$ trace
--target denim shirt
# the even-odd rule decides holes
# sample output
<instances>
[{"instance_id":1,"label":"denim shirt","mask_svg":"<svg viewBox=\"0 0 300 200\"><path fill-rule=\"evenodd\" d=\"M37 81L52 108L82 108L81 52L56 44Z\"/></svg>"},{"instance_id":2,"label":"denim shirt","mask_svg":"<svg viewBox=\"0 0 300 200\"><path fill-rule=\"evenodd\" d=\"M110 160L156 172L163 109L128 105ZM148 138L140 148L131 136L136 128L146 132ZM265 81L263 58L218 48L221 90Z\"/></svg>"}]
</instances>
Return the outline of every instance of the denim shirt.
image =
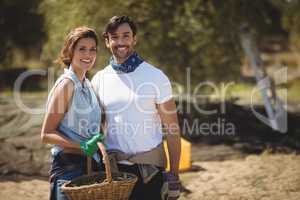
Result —
<instances>
[{"instance_id":1,"label":"denim shirt","mask_svg":"<svg viewBox=\"0 0 300 200\"><path fill-rule=\"evenodd\" d=\"M66 137L75 142L80 142L85 140L91 137L99 132L100 130L101 110L96 96L93 91L90 81L86 77L82 84L77 77L71 66L70 65L69 69L65 69L63 74L58 78L49 94L47 103L46 108L48 108L48 104L50 100L54 90L61 81L67 78L71 80L74 84L74 89L73 96L69 104L68 110L65 114L62 120L59 125L57 130L61 133ZM62 150L58 145L54 145L52 149L51 148L52 155L56 155L58 153ZM96 161L99 159L95 159Z\"/></svg>"}]
</instances>

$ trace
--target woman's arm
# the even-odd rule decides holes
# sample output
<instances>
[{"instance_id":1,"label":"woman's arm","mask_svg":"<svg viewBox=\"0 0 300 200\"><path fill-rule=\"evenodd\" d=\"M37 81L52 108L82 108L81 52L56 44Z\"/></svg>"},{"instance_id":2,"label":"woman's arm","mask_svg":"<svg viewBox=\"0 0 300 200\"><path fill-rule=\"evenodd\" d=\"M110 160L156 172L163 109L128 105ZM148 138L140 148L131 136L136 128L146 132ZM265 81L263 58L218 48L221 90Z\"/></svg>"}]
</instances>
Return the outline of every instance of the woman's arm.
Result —
<instances>
[{"instance_id":1,"label":"woman's arm","mask_svg":"<svg viewBox=\"0 0 300 200\"><path fill-rule=\"evenodd\" d=\"M64 79L55 89L48 105L43 124L41 132L41 139L43 143L56 144L64 148L71 148L80 149L80 144L72 142L64 137L61 133L56 130L59 124L63 118L66 111L67 111L69 103L73 96L74 86L73 82L69 79Z\"/></svg>"},{"instance_id":2,"label":"woman's arm","mask_svg":"<svg viewBox=\"0 0 300 200\"><path fill-rule=\"evenodd\" d=\"M179 165L181 149L180 134L180 130L179 128L175 103L173 99L161 104L157 104L157 110L166 131L166 137L169 154L170 162L170 171L176 175L178 175L179 169Z\"/></svg>"}]
</instances>

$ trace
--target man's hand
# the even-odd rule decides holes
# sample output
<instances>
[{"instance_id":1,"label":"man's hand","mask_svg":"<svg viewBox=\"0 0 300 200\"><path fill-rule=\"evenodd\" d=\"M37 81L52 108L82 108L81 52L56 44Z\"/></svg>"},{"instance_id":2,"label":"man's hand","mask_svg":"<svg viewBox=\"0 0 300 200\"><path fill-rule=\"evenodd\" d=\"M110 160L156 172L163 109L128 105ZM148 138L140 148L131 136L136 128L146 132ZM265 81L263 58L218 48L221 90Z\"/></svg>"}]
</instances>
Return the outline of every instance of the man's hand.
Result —
<instances>
[{"instance_id":1,"label":"man's hand","mask_svg":"<svg viewBox=\"0 0 300 200\"><path fill-rule=\"evenodd\" d=\"M97 142L103 142L105 138L104 134L100 133L98 133L98 134L89 139L90 140L80 142L80 148L84 154L90 157L94 155L95 151L96 153L98 149Z\"/></svg>"},{"instance_id":2,"label":"man's hand","mask_svg":"<svg viewBox=\"0 0 300 200\"><path fill-rule=\"evenodd\" d=\"M180 181L178 176L170 172L163 172L164 183L162 187L161 194L162 200L176 200L179 198L180 194L180 190L181 186Z\"/></svg>"}]
</instances>

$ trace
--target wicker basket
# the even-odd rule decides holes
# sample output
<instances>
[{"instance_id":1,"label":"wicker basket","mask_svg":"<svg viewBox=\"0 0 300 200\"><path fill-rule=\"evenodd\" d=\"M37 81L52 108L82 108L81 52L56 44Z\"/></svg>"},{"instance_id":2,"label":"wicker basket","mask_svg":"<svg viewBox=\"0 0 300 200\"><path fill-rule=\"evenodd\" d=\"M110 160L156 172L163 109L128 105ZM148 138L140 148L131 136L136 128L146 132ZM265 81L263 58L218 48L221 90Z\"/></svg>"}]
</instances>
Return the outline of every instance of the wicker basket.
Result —
<instances>
[{"instance_id":1,"label":"wicker basket","mask_svg":"<svg viewBox=\"0 0 300 200\"><path fill-rule=\"evenodd\" d=\"M117 175L112 174L109 160L105 149L103 144L99 143L98 144L104 159L105 165L105 173L101 172L97 174L91 174L91 162L88 162L88 174L74 179L70 181L65 183L61 188L66 195L67 195L70 200L128 200L132 190L137 180L137 176L129 173L121 172Z\"/></svg>"}]
</instances>

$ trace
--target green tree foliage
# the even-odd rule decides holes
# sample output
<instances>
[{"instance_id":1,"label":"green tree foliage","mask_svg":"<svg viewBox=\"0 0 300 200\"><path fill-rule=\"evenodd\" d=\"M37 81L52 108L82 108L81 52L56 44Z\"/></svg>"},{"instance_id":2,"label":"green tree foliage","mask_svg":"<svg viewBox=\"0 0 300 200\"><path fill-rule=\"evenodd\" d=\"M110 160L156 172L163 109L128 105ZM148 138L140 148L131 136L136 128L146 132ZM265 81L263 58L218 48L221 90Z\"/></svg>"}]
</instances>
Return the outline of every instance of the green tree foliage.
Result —
<instances>
[{"instance_id":1,"label":"green tree foliage","mask_svg":"<svg viewBox=\"0 0 300 200\"><path fill-rule=\"evenodd\" d=\"M64 40L68 32L72 29L76 27L85 25L94 28L98 32L99 38L101 42L98 57L98 64L104 65L106 62L103 57L107 58L108 54L101 39L101 35L103 26L109 18L113 15L121 14L118 11L123 9L122 4L116 4L115 1L97 0L87 0L83 1L79 0L43 0L40 6L40 12L44 14L45 20L44 28L47 33L47 40L44 45L43 52L43 58L50 66L59 54L59 52L63 45Z\"/></svg>"},{"instance_id":2,"label":"green tree foliage","mask_svg":"<svg viewBox=\"0 0 300 200\"><path fill-rule=\"evenodd\" d=\"M43 0L39 1L35 0L26 1L16 0L2 0L3 9L6 13L16 7L21 8L27 13L31 13L34 19L29 18L32 23L27 23L30 28L31 32L27 31L25 37L17 39L4 31L1 40L7 41L8 46L14 44L26 47L36 41L43 42L43 59L48 65L52 65L59 53L66 35L71 29L78 26L85 25L95 28L100 37L104 25L111 16L126 14L130 16L136 21L139 30L137 50L142 57L166 71L172 78L184 83L187 68L191 68L192 79L196 82L200 80L213 80L222 81L235 79L239 77L240 61L243 55L239 40L239 31L242 24L247 24L260 38L272 34L285 34L290 32L297 38L300 28L298 23L300 16L298 11L300 7L299 0L228 0L224 1L216 0L129 0L125 1L117 0L84 0ZM105 47L102 39L98 56L97 66L105 67L110 54ZM19 21L15 21L16 26L25 26L26 22L22 23L18 22L26 19L18 17ZM48 34L44 41L39 36L42 31ZM24 28L11 28L17 33L20 29L24 36ZM43 31L34 29L30 26L40 27L43 22ZM0 23L2 31L3 23L3 19ZM7 36L15 39L6 40ZM18 13L16 16L25 16Z\"/></svg>"},{"instance_id":3,"label":"green tree foliage","mask_svg":"<svg viewBox=\"0 0 300 200\"><path fill-rule=\"evenodd\" d=\"M1 45L0 52L0 64L4 66L8 66L12 63L13 55L13 49L18 48L25 50L25 51L31 48L37 48L40 46L43 39L45 35L42 30L43 20L43 16L37 12L37 9L39 4L39 0L0 0L0 41Z\"/></svg>"},{"instance_id":4,"label":"green tree foliage","mask_svg":"<svg viewBox=\"0 0 300 200\"><path fill-rule=\"evenodd\" d=\"M281 20L283 28L289 33L290 37L290 42L292 47L299 51L300 49L300 22L299 24L300 18L300 11L299 13L300 7L300 1L298 0L273 0L274 5L275 5L281 10L282 16Z\"/></svg>"},{"instance_id":5,"label":"green tree foliage","mask_svg":"<svg viewBox=\"0 0 300 200\"><path fill-rule=\"evenodd\" d=\"M160 65L164 67L172 76L181 82L183 82L185 78L186 67L190 67L192 72L192 80L199 81L199 79L210 79L219 81L238 78L239 72L240 60L242 55L239 40L239 29L243 24L247 24L259 35L266 35L273 31L280 30L280 15L277 8L272 5L269 1L253 0L229 0L225 1L213 0L193 0L179 1L175 0L157 1L142 0L144 1L131 1L130 6L130 14L134 16L138 21L139 25L142 29L143 51L146 55L153 58ZM143 7L144 11L140 12Z\"/></svg>"}]
</instances>

